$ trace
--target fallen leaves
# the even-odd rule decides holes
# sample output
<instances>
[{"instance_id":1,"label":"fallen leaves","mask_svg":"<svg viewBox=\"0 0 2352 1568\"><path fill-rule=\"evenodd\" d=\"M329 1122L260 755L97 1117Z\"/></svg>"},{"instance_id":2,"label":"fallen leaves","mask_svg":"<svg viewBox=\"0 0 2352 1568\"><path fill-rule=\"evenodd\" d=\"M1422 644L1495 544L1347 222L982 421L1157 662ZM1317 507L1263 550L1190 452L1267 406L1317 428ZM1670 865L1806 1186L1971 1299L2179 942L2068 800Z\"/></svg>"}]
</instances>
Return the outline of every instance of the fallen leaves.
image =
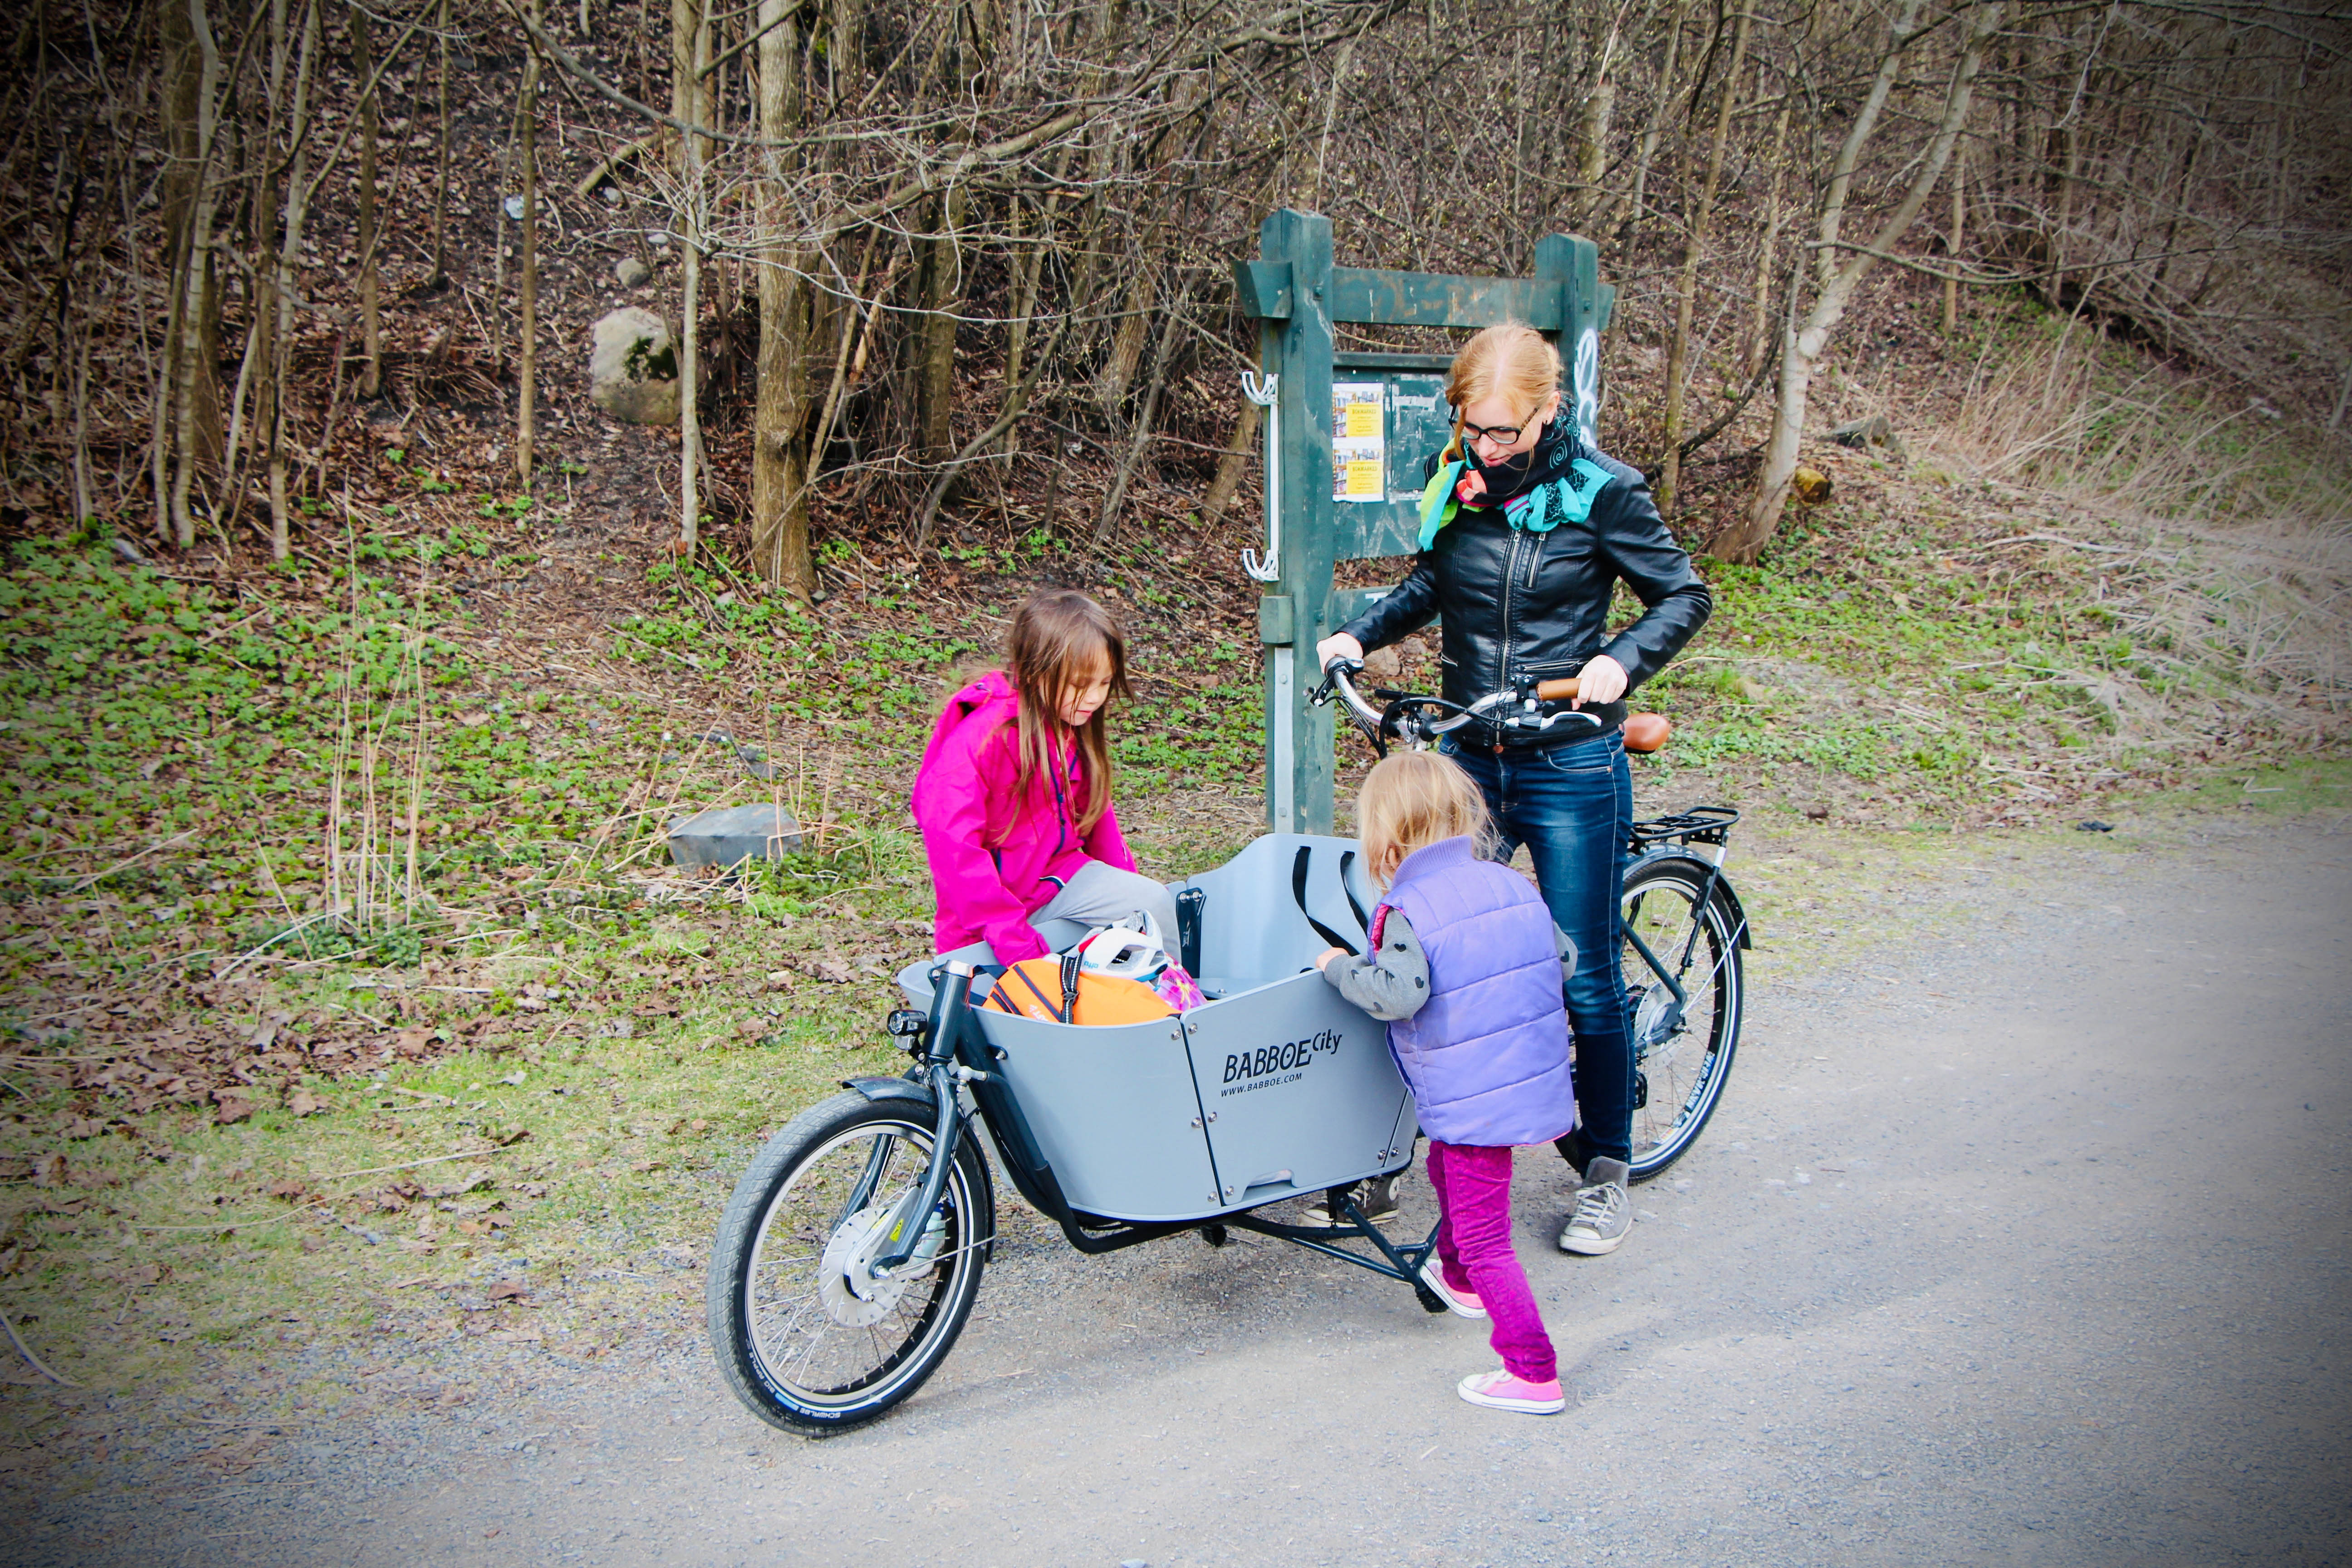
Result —
<instances>
[{"instance_id":1,"label":"fallen leaves","mask_svg":"<svg viewBox=\"0 0 2352 1568\"><path fill-rule=\"evenodd\" d=\"M329 1105L305 1089L297 1089L288 1099L286 1108L296 1118L304 1118L330 1110Z\"/></svg>"},{"instance_id":2,"label":"fallen leaves","mask_svg":"<svg viewBox=\"0 0 2352 1568\"><path fill-rule=\"evenodd\" d=\"M522 1281L507 1279L492 1285L487 1294L491 1301L513 1300L520 1300L530 1295L530 1287Z\"/></svg>"},{"instance_id":3,"label":"fallen leaves","mask_svg":"<svg viewBox=\"0 0 2352 1568\"><path fill-rule=\"evenodd\" d=\"M435 1200L457 1196L491 1184L492 1177L488 1173L478 1173L443 1184L425 1187L416 1192L415 1195L430 1200Z\"/></svg>"},{"instance_id":4,"label":"fallen leaves","mask_svg":"<svg viewBox=\"0 0 2352 1568\"><path fill-rule=\"evenodd\" d=\"M241 1089L225 1089L213 1090L212 1100L215 1106L215 1121L221 1126L232 1125L247 1121L252 1115L253 1106L247 1095Z\"/></svg>"}]
</instances>

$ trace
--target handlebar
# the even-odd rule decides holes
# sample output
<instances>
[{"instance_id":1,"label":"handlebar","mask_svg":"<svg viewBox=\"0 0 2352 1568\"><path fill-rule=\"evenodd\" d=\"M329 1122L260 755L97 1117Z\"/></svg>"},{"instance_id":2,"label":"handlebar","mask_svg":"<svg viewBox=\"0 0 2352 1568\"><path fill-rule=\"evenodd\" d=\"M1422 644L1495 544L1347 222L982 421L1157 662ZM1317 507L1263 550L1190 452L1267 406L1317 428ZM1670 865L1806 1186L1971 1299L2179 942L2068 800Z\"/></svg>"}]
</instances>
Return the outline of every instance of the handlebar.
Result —
<instances>
[{"instance_id":1,"label":"handlebar","mask_svg":"<svg viewBox=\"0 0 2352 1568\"><path fill-rule=\"evenodd\" d=\"M1564 678L1521 685L1517 689L1497 691L1465 706L1433 697L1375 689L1373 696L1385 700L1385 707L1375 708L1357 689L1353 678L1364 668L1361 660L1335 658L1325 666L1325 679L1313 697L1318 704L1337 700L1381 756L1391 738L1417 750L1474 722L1493 727L1498 734L1505 730L1544 731L1561 723L1581 722L1599 731L1602 720L1584 710L1547 706L1576 700L1581 688L1578 678ZM1656 714L1633 714L1623 725L1628 750L1652 752L1664 745L1670 731L1666 720Z\"/></svg>"}]
</instances>

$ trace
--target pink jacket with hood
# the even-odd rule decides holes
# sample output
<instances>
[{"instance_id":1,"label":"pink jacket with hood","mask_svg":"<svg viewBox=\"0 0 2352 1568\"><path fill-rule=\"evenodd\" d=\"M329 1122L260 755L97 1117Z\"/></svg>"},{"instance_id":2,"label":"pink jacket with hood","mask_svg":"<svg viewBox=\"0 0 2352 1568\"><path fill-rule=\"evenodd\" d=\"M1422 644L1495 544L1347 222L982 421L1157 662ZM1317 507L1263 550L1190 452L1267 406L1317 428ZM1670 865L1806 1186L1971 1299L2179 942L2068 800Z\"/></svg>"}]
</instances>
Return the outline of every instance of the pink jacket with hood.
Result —
<instances>
[{"instance_id":1,"label":"pink jacket with hood","mask_svg":"<svg viewBox=\"0 0 2352 1568\"><path fill-rule=\"evenodd\" d=\"M1029 789L1016 799L1019 756L1017 693L1003 672L992 671L954 695L934 725L909 802L922 836L935 886L935 952L945 952L984 939L1000 963L1013 963L1050 951L1027 921L1060 890L1048 876L1066 879L1090 858L1129 872L1137 868L1110 806L1083 837L1075 825L1084 810L1087 784L1076 746L1051 747L1051 765L1032 778Z\"/></svg>"}]
</instances>

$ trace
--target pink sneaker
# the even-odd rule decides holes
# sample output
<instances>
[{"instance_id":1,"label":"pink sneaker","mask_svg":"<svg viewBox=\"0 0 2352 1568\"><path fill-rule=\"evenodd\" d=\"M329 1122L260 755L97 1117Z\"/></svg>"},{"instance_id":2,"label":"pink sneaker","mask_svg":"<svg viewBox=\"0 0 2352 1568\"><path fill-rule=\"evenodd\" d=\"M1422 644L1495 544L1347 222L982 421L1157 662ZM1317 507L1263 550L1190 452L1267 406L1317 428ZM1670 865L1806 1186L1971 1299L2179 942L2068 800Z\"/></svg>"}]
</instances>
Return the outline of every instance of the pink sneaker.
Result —
<instances>
[{"instance_id":1,"label":"pink sneaker","mask_svg":"<svg viewBox=\"0 0 2352 1568\"><path fill-rule=\"evenodd\" d=\"M1453 1313L1467 1318L1482 1320L1488 1318L1489 1314L1476 1296L1466 1290L1458 1290L1446 1284L1437 1263L1433 1260L1425 1264L1421 1271L1421 1280L1430 1288Z\"/></svg>"},{"instance_id":2,"label":"pink sneaker","mask_svg":"<svg viewBox=\"0 0 2352 1568\"><path fill-rule=\"evenodd\" d=\"M1460 1397L1475 1405L1519 1413L1548 1415L1562 1412L1566 1404L1561 1384L1557 1380L1537 1384L1519 1379L1504 1368L1469 1376L1458 1383Z\"/></svg>"}]
</instances>

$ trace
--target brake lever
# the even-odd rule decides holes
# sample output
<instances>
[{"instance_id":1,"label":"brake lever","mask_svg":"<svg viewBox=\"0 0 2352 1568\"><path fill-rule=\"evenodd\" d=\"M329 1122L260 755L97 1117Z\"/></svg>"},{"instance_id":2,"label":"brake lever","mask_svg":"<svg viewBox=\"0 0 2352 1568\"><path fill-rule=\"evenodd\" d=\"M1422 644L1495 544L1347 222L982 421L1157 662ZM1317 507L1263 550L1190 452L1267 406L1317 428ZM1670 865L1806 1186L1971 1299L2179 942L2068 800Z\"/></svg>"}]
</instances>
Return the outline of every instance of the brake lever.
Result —
<instances>
[{"instance_id":1,"label":"brake lever","mask_svg":"<svg viewBox=\"0 0 2352 1568\"><path fill-rule=\"evenodd\" d=\"M1310 702L1317 706L1327 705L1336 699L1336 675L1343 670L1351 677L1365 667L1360 660L1335 658L1324 667L1323 679L1310 695Z\"/></svg>"}]
</instances>

